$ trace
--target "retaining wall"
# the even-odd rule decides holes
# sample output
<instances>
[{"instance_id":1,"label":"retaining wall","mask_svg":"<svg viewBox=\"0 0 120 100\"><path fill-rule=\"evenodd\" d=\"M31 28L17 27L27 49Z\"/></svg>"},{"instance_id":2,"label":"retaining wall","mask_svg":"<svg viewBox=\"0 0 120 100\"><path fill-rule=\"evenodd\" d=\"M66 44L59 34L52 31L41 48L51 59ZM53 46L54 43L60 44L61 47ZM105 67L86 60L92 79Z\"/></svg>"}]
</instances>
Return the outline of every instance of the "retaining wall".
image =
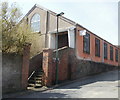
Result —
<instances>
[{"instance_id":1,"label":"retaining wall","mask_svg":"<svg viewBox=\"0 0 120 100\"><path fill-rule=\"evenodd\" d=\"M107 71L114 70L118 68L118 66L109 65L107 64L101 63L85 60L81 60L77 58L75 54L75 50L70 48L65 48L63 49L62 49L58 51L59 53L58 71L58 82L60 83L67 80L72 80L84 77L89 75L101 73ZM55 84L56 76L56 66L55 55L56 51L55 53L54 51L50 49L45 49L47 50L43 50L43 66L44 76L44 80L43 80L46 86L50 86Z\"/></svg>"},{"instance_id":2,"label":"retaining wall","mask_svg":"<svg viewBox=\"0 0 120 100\"><path fill-rule=\"evenodd\" d=\"M21 55L13 53L7 53L2 54L2 92L4 98L4 94L11 92L15 92L27 89L28 81L29 66L29 62L30 48L30 44L26 44L28 45L25 45L23 51L23 55Z\"/></svg>"}]
</instances>

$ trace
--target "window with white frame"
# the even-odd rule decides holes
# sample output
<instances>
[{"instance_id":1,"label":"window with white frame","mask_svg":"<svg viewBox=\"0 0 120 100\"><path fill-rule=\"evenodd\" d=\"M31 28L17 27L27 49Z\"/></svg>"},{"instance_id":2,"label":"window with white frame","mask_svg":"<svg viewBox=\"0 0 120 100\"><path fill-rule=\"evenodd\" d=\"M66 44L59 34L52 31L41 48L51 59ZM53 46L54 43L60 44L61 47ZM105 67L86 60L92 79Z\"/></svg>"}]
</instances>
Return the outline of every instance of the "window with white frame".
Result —
<instances>
[{"instance_id":1,"label":"window with white frame","mask_svg":"<svg viewBox=\"0 0 120 100\"><path fill-rule=\"evenodd\" d=\"M31 27L33 32L40 32L40 15L36 13L36 15L35 13L31 19Z\"/></svg>"}]
</instances>

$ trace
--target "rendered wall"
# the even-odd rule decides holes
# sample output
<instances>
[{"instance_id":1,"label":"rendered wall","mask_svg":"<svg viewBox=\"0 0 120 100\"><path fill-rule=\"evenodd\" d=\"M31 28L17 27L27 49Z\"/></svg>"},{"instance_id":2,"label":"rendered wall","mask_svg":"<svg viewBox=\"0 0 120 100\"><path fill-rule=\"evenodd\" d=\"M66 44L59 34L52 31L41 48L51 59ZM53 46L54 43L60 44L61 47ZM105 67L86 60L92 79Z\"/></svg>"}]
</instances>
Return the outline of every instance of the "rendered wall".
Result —
<instances>
[{"instance_id":1,"label":"rendered wall","mask_svg":"<svg viewBox=\"0 0 120 100\"><path fill-rule=\"evenodd\" d=\"M29 62L30 48L30 44L26 44L24 47L23 51L23 55L21 55L13 53L2 54L2 92L4 98L4 94L10 92L15 92L27 89L28 81L29 64Z\"/></svg>"},{"instance_id":2,"label":"rendered wall","mask_svg":"<svg viewBox=\"0 0 120 100\"><path fill-rule=\"evenodd\" d=\"M30 50L31 54L31 57L33 57L42 52L43 48L45 48L45 41L46 27L47 15L47 11L44 10L37 7L28 15L28 23L30 26L31 19L34 14L38 13L40 16L40 31L41 29L40 33L37 33L38 37L36 37L36 40L32 42L31 47L31 52ZM34 32L33 34L35 34Z\"/></svg>"},{"instance_id":3,"label":"rendered wall","mask_svg":"<svg viewBox=\"0 0 120 100\"><path fill-rule=\"evenodd\" d=\"M21 88L22 86L21 82L22 80L22 75L21 77L22 73L22 56L14 54L3 54L2 57L2 66L3 64L2 69L2 92L4 93L8 92L12 92L17 91L23 89Z\"/></svg>"},{"instance_id":4,"label":"rendered wall","mask_svg":"<svg viewBox=\"0 0 120 100\"><path fill-rule=\"evenodd\" d=\"M51 14L49 16L49 31L51 32L56 30L57 26L57 17L55 15ZM75 25L71 23L73 22L68 21L63 18L59 17L59 23L58 21L59 25L58 24L60 30L61 29L66 29L68 27L74 27Z\"/></svg>"}]
</instances>

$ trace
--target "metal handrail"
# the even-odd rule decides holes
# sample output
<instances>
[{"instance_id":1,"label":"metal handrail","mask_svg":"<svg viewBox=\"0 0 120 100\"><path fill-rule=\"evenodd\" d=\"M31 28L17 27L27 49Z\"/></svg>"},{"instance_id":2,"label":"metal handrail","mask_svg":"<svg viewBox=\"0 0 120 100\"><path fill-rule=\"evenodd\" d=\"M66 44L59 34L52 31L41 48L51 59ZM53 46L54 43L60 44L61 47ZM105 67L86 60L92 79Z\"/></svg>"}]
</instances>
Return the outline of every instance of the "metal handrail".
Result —
<instances>
[{"instance_id":1,"label":"metal handrail","mask_svg":"<svg viewBox=\"0 0 120 100\"><path fill-rule=\"evenodd\" d=\"M34 75L35 71L31 72L33 73L28 77L28 80Z\"/></svg>"},{"instance_id":2,"label":"metal handrail","mask_svg":"<svg viewBox=\"0 0 120 100\"><path fill-rule=\"evenodd\" d=\"M59 51L69 48L68 46L65 46L58 49L58 50ZM57 51L57 50L52 51L55 52Z\"/></svg>"}]
</instances>

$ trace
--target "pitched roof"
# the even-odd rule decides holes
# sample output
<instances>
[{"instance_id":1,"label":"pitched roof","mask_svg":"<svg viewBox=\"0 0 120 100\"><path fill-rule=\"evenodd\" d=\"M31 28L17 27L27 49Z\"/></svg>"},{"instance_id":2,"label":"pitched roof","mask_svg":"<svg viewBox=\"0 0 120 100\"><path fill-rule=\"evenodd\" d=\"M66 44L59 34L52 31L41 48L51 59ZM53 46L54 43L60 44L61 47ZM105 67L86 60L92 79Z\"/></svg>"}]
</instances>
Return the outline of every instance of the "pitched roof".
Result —
<instances>
[{"instance_id":1,"label":"pitched roof","mask_svg":"<svg viewBox=\"0 0 120 100\"><path fill-rule=\"evenodd\" d=\"M28 12L24 17L28 16L36 7L42 10L48 11L50 13L55 16L58 14L46 8L44 8L44 7L37 4L35 4ZM77 23L63 16L60 17L60 18L74 25L78 24Z\"/></svg>"},{"instance_id":2,"label":"pitched roof","mask_svg":"<svg viewBox=\"0 0 120 100\"><path fill-rule=\"evenodd\" d=\"M102 38L92 32L78 23L75 22L70 19L67 18L63 16L60 17L60 18L65 21L67 21L67 22L72 24L75 25L79 26L91 33L96 36L103 40L116 47L118 47L114 45ZM28 12L23 18L21 21L33 11L36 7L42 10L48 11L50 13L55 16L58 14L44 7L37 4L35 4Z\"/></svg>"}]
</instances>

